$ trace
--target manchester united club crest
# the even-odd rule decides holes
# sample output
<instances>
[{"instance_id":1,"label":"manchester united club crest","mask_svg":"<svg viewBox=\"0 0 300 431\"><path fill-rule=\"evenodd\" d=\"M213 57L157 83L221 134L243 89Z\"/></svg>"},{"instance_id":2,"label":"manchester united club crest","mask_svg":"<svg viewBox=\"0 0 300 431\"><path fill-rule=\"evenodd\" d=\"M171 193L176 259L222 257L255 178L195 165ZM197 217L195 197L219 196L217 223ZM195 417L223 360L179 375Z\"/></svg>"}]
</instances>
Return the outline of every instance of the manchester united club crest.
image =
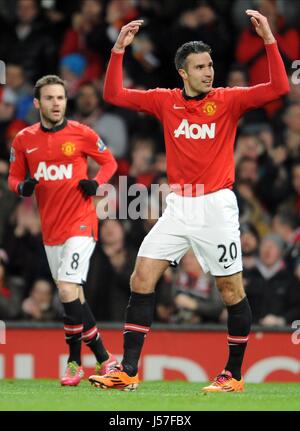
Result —
<instances>
[{"instance_id":1,"label":"manchester united club crest","mask_svg":"<svg viewBox=\"0 0 300 431\"><path fill-rule=\"evenodd\" d=\"M65 142L62 146L61 148L64 155L68 156L72 156L74 153L76 148L74 143L70 142Z\"/></svg>"},{"instance_id":2,"label":"manchester united club crest","mask_svg":"<svg viewBox=\"0 0 300 431\"><path fill-rule=\"evenodd\" d=\"M203 111L206 115L211 116L215 114L217 109L216 103L214 102L206 102L203 108Z\"/></svg>"}]
</instances>

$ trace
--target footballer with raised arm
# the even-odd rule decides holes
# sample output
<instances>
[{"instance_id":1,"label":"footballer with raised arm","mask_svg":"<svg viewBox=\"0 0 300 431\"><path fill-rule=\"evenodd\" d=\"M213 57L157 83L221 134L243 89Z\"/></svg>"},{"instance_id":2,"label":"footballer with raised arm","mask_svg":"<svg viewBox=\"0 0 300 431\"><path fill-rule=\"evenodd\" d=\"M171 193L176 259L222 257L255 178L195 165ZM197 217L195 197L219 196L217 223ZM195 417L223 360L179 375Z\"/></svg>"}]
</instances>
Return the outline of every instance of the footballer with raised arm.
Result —
<instances>
[{"instance_id":1,"label":"footballer with raised arm","mask_svg":"<svg viewBox=\"0 0 300 431\"><path fill-rule=\"evenodd\" d=\"M178 48L175 57L175 65L183 81L183 89L164 89L160 88L144 91L122 88L122 64L125 47L131 44L143 21L139 20L133 21L123 27L113 48L105 79L104 99L112 104L152 114L163 123L166 150L168 182L172 191L167 197L167 206L163 214L141 243L131 281L131 294L127 308L124 330L124 353L122 363L103 376L90 376L91 383L101 388L111 388L134 390L139 386L138 364L145 336L149 331L153 317L156 283L171 262L177 264L191 246L205 273L209 271L215 278L217 286L228 311L228 333L227 337L229 352L228 360L223 369L211 384L203 388L204 392L239 392L244 390L244 382L241 373L242 364L251 326L251 312L242 281L242 264L237 200L232 189L234 181L234 142L239 119L246 111L259 107L288 93L289 86L285 68L267 19L256 10L245 11L259 36L264 40L269 67L269 82L250 87L213 88L214 71L210 47L201 41L189 41ZM205 348L199 339L199 348Z\"/></svg>"},{"instance_id":2,"label":"footballer with raised arm","mask_svg":"<svg viewBox=\"0 0 300 431\"><path fill-rule=\"evenodd\" d=\"M23 197L30 196L35 191L41 222L43 241L52 276L57 285L60 299L64 309L64 324L65 338L69 348L69 356L65 374L61 379L61 385L77 386L84 375L81 363L81 340L85 341L96 357L96 374L105 374L111 365L116 363L116 359L104 347L98 331L94 317L85 299L83 289L89 267L89 263L98 235L98 222L92 196L96 194L98 186L107 182L116 171L117 164L112 154L97 134L87 126L65 118L67 100L65 82L56 75L47 75L38 80L35 85L34 104L40 115L40 122L26 128L19 132L12 143L9 176L8 180L10 189ZM90 180L87 176L87 156L92 157L101 167L95 178Z\"/></svg>"}]
</instances>

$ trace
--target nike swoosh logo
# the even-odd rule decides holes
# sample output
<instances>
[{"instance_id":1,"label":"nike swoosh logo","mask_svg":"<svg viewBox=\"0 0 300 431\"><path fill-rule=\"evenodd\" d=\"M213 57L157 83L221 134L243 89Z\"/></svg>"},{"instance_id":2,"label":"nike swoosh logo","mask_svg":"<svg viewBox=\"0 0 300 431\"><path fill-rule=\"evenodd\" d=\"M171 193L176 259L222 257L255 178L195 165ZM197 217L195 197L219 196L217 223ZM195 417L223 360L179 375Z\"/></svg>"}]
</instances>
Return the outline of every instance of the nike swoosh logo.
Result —
<instances>
[{"instance_id":1,"label":"nike swoosh logo","mask_svg":"<svg viewBox=\"0 0 300 431\"><path fill-rule=\"evenodd\" d=\"M71 276L72 275L76 275L76 273L70 273L66 272L66 275Z\"/></svg>"},{"instance_id":2,"label":"nike swoosh logo","mask_svg":"<svg viewBox=\"0 0 300 431\"><path fill-rule=\"evenodd\" d=\"M35 147L37 148L27 149L26 148L26 153L29 154L37 150L39 148Z\"/></svg>"},{"instance_id":3,"label":"nike swoosh logo","mask_svg":"<svg viewBox=\"0 0 300 431\"><path fill-rule=\"evenodd\" d=\"M233 263L232 263L229 265L224 265L224 269L227 269L235 263L234 261Z\"/></svg>"},{"instance_id":4,"label":"nike swoosh logo","mask_svg":"<svg viewBox=\"0 0 300 431\"><path fill-rule=\"evenodd\" d=\"M173 106L174 109L185 109L185 107L181 106L177 106L175 103Z\"/></svg>"}]
</instances>

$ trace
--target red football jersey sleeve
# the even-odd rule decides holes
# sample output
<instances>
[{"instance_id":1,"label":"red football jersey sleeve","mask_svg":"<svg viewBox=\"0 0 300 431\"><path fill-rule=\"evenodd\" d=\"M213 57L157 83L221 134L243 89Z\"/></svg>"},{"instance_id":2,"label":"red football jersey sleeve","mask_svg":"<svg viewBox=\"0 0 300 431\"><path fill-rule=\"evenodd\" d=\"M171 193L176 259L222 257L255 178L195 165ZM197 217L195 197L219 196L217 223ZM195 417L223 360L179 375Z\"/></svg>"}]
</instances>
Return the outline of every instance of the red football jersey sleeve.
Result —
<instances>
[{"instance_id":1,"label":"red football jersey sleeve","mask_svg":"<svg viewBox=\"0 0 300 431\"><path fill-rule=\"evenodd\" d=\"M98 182L99 185L106 183L110 179L117 169L117 163L112 154L105 144L102 140L97 133L87 126L81 125L83 130L85 134L85 143L83 147L83 153L92 158L101 166L97 174L94 179Z\"/></svg>"},{"instance_id":2,"label":"red football jersey sleeve","mask_svg":"<svg viewBox=\"0 0 300 431\"><path fill-rule=\"evenodd\" d=\"M158 88L145 91L141 90L128 89L123 87L123 75L122 70L123 54L119 54L112 51L111 58L108 67L104 85L103 96L105 100L122 107L144 112L153 115L161 120L163 112L163 106L168 89Z\"/></svg>"},{"instance_id":3,"label":"red football jersey sleeve","mask_svg":"<svg viewBox=\"0 0 300 431\"><path fill-rule=\"evenodd\" d=\"M24 180L29 169L27 163L24 152L22 148L22 144L19 136L17 135L12 143L11 147L10 158L10 173L8 181L10 189L16 193L17 193L18 185Z\"/></svg>"},{"instance_id":4,"label":"red football jersey sleeve","mask_svg":"<svg viewBox=\"0 0 300 431\"><path fill-rule=\"evenodd\" d=\"M276 99L285 94L289 91L289 84L283 61L278 49L277 43L265 45L267 54L269 69L269 75L270 81L268 82L249 87L235 87L226 90L230 94L233 111L239 116L243 115L246 111L260 107Z\"/></svg>"}]
</instances>

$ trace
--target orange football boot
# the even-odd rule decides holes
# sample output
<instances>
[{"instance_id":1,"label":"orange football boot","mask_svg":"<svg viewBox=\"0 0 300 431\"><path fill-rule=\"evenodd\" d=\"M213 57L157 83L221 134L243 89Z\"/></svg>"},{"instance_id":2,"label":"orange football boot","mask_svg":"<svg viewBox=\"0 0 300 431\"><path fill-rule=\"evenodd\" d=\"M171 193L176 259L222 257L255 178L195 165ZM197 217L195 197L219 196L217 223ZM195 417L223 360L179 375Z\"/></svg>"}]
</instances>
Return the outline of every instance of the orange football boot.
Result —
<instances>
[{"instance_id":1,"label":"orange football boot","mask_svg":"<svg viewBox=\"0 0 300 431\"><path fill-rule=\"evenodd\" d=\"M243 392L244 390L244 381L243 379L239 380L234 379L232 376L231 372L224 370L223 370L221 374L218 375L215 379L210 385L203 388L202 387L202 391L206 393L219 392Z\"/></svg>"},{"instance_id":2,"label":"orange football boot","mask_svg":"<svg viewBox=\"0 0 300 431\"><path fill-rule=\"evenodd\" d=\"M132 377L122 370L123 369L121 365L118 365L113 368L106 374L101 376L99 375L93 375L88 378L91 384L102 389L116 389L126 391L135 391L139 385L139 381L138 374Z\"/></svg>"}]
</instances>

